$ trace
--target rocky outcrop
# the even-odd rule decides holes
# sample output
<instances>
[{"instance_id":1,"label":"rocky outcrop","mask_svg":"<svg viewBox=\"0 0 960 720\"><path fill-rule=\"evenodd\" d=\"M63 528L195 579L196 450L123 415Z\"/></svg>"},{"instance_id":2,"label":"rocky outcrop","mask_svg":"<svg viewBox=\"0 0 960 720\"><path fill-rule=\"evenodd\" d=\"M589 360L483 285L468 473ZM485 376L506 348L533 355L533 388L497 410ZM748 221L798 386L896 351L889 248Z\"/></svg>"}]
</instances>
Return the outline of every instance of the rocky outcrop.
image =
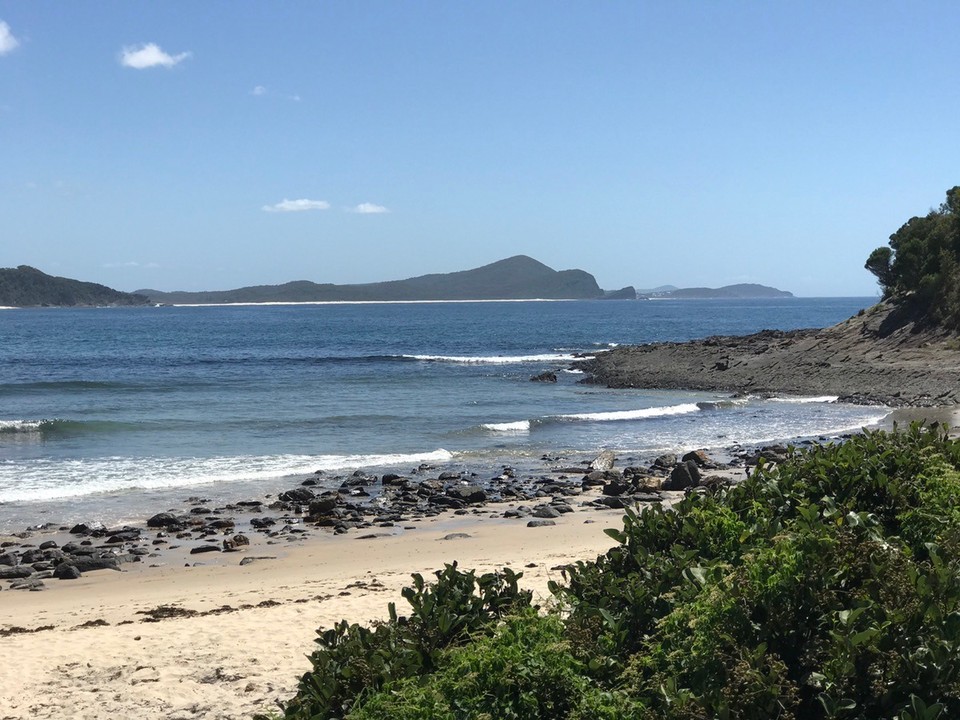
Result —
<instances>
[{"instance_id":1,"label":"rocky outcrop","mask_svg":"<svg viewBox=\"0 0 960 720\"><path fill-rule=\"evenodd\" d=\"M682 343L661 343L642 346L619 347L573 364L590 374L586 381L616 388L686 389L761 394L830 395L851 402L927 406L960 404L960 342L955 334L923 326L918 319L903 316L901 310L883 303L837 325L823 330L766 331L746 336L720 336Z\"/></svg>"}]
</instances>

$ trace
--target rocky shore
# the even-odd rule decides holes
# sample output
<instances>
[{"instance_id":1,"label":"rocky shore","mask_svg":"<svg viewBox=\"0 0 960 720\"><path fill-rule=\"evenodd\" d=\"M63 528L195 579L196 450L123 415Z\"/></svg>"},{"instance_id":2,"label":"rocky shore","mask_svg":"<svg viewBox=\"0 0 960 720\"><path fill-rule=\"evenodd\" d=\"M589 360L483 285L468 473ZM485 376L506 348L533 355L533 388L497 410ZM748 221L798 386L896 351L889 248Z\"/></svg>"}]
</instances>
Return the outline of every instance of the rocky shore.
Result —
<instances>
[{"instance_id":1,"label":"rocky shore","mask_svg":"<svg viewBox=\"0 0 960 720\"><path fill-rule=\"evenodd\" d=\"M663 343L615 348L574 364L589 375L584 382L602 384L612 388L648 388L723 391L734 393L836 396L843 402L925 407L957 405L960 400L960 340L952 333L926 328L888 304L879 304L837 325L822 330L766 331L747 336L731 337L717 336L685 343Z\"/></svg>"},{"instance_id":2,"label":"rocky shore","mask_svg":"<svg viewBox=\"0 0 960 720\"><path fill-rule=\"evenodd\" d=\"M276 559L286 546L316 537L388 538L417 530L423 523L446 518L472 522L495 517L535 528L549 526L560 516L585 510L619 510L638 503L668 502L685 492L698 492L743 476L743 469L762 456L772 459L787 451L781 445L747 451L734 449L720 463L701 450L682 455L665 454L641 464L638 458L627 458L618 468L615 454L606 450L593 459L567 465L562 458L543 458L539 471L521 472L505 466L495 475L423 465L402 476L393 472L326 477L320 472L278 495L213 506L205 497L189 497L182 507L155 513L142 523L109 528L95 521L68 525L47 523L0 537L0 589L38 591L100 571L144 570L172 565L242 565Z\"/></svg>"}]
</instances>

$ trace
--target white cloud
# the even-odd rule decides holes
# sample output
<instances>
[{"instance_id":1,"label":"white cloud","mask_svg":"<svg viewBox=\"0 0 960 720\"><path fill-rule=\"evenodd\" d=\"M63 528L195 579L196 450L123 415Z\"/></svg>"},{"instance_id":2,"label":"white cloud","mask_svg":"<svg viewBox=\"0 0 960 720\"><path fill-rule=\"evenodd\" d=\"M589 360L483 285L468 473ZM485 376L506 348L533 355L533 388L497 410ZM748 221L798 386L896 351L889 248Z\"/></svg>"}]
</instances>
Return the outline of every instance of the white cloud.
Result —
<instances>
[{"instance_id":1,"label":"white cloud","mask_svg":"<svg viewBox=\"0 0 960 720\"><path fill-rule=\"evenodd\" d=\"M262 85L258 85L253 88L250 94L256 96L262 96L267 93L267 89Z\"/></svg>"},{"instance_id":2,"label":"white cloud","mask_svg":"<svg viewBox=\"0 0 960 720\"><path fill-rule=\"evenodd\" d=\"M160 267L160 265L154 262L143 263L135 261L128 261L126 262L110 262L102 264L104 268L138 268L155 269Z\"/></svg>"},{"instance_id":3,"label":"white cloud","mask_svg":"<svg viewBox=\"0 0 960 720\"><path fill-rule=\"evenodd\" d=\"M192 52L183 52L175 56L171 56L154 43L147 43L140 46L126 46L121 52L119 59L121 65L136 69L143 69L160 66L168 68L173 67L191 56Z\"/></svg>"},{"instance_id":4,"label":"white cloud","mask_svg":"<svg viewBox=\"0 0 960 720\"><path fill-rule=\"evenodd\" d=\"M9 26L6 22L0 20L0 55L8 54L19 46L19 40L13 35Z\"/></svg>"},{"instance_id":5,"label":"white cloud","mask_svg":"<svg viewBox=\"0 0 960 720\"><path fill-rule=\"evenodd\" d=\"M391 212L386 207L368 202L364 202L349 209L350 212L361 214L382 214Z\"/></svg>"},{"instance_id":6,"label":"white cloud","mask_svg":"<svg viewBox=\"0 0 960 720\"><path fill-rule=\"evenodd\" d=\"M315 210L326 210L330 208L330 203L320 200L301 199L293 200L286 199L273 205L266 205L261 208L266 212L297 212Z\"/></svg>"},{"instance_id":7,"label":"white cloud","mask_svg":"<svg viewBox=\"0 0 960 720\"><path fill-rule=\"evenodd\" d=\"M288 99L295 102L299 102L302 100L301 99L300 95L296 94L288 96Z\"/></svg>"}]
</instances>

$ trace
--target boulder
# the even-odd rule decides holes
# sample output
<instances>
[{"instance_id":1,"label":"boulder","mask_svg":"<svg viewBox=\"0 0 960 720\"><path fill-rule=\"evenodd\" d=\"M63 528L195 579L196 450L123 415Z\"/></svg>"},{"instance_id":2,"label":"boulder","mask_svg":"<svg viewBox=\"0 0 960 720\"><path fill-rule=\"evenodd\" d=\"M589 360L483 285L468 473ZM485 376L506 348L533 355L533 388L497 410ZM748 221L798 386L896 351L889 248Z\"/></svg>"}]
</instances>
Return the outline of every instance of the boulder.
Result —
<instances>
[{"instance_id":1,"label":"boulder","mask_svg":"<svg viewBox=\"0 0 960 720\"><path fill-rule=\"evenodd\" d=\"M26 578L34 574L34 570L28 566L21 565L14 567L6 567L0 568L0 580L13 579L19 579Z\"/></svg>"},{"instance_id":2,"label":"boulder","mask_svg":"<svg viewBox=\"0 0 960 720\"><path fill-rule=\"evenodd\" d=\"M181 525L182 523L181 519L172 513L164 512L155 515L148 519L147 523L147 527L152 528L167 528Z\"/></svg>"},{"instance_id":3,"label":"boulder","mask_svg":"<svg viewBox=\"0 0 960 720\"><path fill-rule=\"evenodd\" d=\"M696 462L690 460L678 464L673 469L668 480L661 484L662 489L667 490L684 490L695 487L699 484L700 478L700 473Z\"/></svg>"},{"instance_id":4,"label":"boulder","mask_svg":"<svg viewBox=\"0 0 960 720\"><path fill-rule=\"evenodd\" d=\"M201 545L191 549L189 554L200 554L212 552L220 552L221 548L216 545Z\"/></svg>"},{"instance_id":5,"label":"boulder","mask_svg":"<svg viewBox=\"0 0 960 720\"><path fill-rule=\"evenodd\" d=\"M62 563L53 569L53 577L59 579L79 579L82 575L81 571L74 565L69 563Z\"/></svg>"},{"instance_id":6,"label":"boulder","mask_svg":"<svg viewBox=\"0 0 960 720\"><path fill-rule=\"evenodd\" d=\"M592 471L608 471L612 469L615 461L615 456L614 451L606 450L602 452L590 463L589 468Z\"/></svg>"},{"instance_id":7,"label":"boulder","mask_svg":"<svg viewBox=\"0 0 960 720\"><path fill-rule=\"evenodd\" d=\"M604 496L596 499L594 502L595 505L607 507L613 509L621 509L625 508L625 504L620 496Z\"/></svg>"},{"instance_id":8,"label":"boulder","mask_svg":"<svg viewBox=\"0 0 960 720\"><path fill-rule=\"evenodd\" d=\"M682 456L681 461L685 462L692 461L696 463L700 468L713 463L705 451L701 450L695 450L687 453Z\"/></svg>"},{"instance_id":9,"label":"boulder","mask_svg":"<svg viewBox=\"0 0 960 720\"><path fill-rule=\"evenodd\" d=\"M68 562L73 565L82 572L86 572L94 570L107 569L120 571L119 562L114 558L98 558L81 556L71 558Z\"/></svg>"},{"instance_id":10,"label":"boulder","mask_svg":"<svg viewBox=\"0 0 960 720\"><path fill-rule=\"evenodd\" d=\"M544 505L534 508L532 515L537 518L551 519L560 517L561 513L559 510L549 505Z\"/></svg>"},{"instance_id":11,"label":"boulder","mask_svg":"<svg viewBox=\"0 0 960 720\"><path fill-rule=\"evenodd\" d=\"M556 373L551 371L546 371L536 375L532 376L529 381L536 382L556 383L558 380Z\"/></svg>"},{"instance_id":12,"label":"boulder","mask_svg":"<svg viewBox=\"0 0 960 720\"><path fill-rule=\"evenodd\" d=\"M474 504L486 502L488 498L486 493L481 487L474 485L458 485L447 490L447 496L468 504Z\"/></svg>"},{"instance_id":13,"label":"boulder","mask_svg":"<svg viewBox=\"0 0 960 720\"><path fill-rule=\"evenodd\" d=\"M554 526L556 524L554 520L548 519L534 519L536 520L531 520L527 523L527 527L535 528L538 527Z\"/></svg>"},{"instance_id":14,"label":"boulder","mask_svg":"<svg viewBox=\"0 0 960 720\"><path fill-rule=\"evenodd\" d=\"M299 487L282 493L277 497L281 501L286 502L307 503L315 497L315 493L308 487Z\"/></svg>"},{"instance_id":15,"label":"boulder","mask_svg":"<svg viewBox=\"0 0 960 720\"><path fill-rule=\"evenodd\" d=\"M666 453L656 458L653 463L654 467L662 469L669 469L673 467L677 464L677 458L675 454L671 453Z\"/></svg>"}]
</instances>

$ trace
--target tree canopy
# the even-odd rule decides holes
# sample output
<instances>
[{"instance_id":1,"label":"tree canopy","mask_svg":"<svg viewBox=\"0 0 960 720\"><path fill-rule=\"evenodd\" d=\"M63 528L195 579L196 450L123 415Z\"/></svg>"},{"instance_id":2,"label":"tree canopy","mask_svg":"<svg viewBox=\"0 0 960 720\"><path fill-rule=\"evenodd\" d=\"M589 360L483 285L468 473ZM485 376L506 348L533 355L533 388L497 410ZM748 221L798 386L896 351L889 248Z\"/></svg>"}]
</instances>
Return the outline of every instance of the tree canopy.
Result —
<instances>
[{"instance_id":1,"label":"tree canopy","mask_svg":"<svg viewBox=\"0 0 960 720\"><path fill-rule=\"evenodd\" d=\"M956 186L946 192L946 202L923 217L913 217L890 237L889 245L874 249L864 266L877 277L885 298L894 302L914 304L933 323L955 330L960 329L960 186Z\"/></svg>"}]
</instances>

